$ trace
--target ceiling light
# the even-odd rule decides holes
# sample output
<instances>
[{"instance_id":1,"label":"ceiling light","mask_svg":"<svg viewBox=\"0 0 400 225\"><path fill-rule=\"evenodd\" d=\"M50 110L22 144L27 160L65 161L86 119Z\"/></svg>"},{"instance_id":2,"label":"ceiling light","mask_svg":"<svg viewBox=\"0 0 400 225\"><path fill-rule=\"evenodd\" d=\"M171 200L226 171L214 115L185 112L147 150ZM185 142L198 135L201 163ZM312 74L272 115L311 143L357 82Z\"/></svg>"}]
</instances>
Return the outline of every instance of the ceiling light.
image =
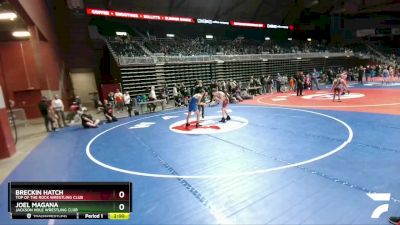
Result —
<instances>
[{"instance_id":1,"label":"ceiling light","mask_svg":"<svg viewBox=\"0 0 400 225\"><path fill-rule=\"evenodd\" d=\"M17 15L15 13L11 12L2 12L4 13L0 13L0 20L13 20L17 18Z\"/></svg>"},{"instance_id":2,"label":"ceiling light","mask_svg":"<svg viewBox=\"0 0 400 225\"><path fill-rule=\"evenodd\" d=\"M127 32L122 32L118 31L117 30L116 35L121 36L127 36Z\"/></svg>"},{"instance_id":3,"label":"ceiling light","mask_svg":"<svg viewBox=\"0 0 400 225\"><path fill-rule=\"evenodd\" d=\"M15 31L11 34L15 37L21 38L25 37L29 37L30 35L31 34L27 31Z\"/></svg>"}]
</instances>

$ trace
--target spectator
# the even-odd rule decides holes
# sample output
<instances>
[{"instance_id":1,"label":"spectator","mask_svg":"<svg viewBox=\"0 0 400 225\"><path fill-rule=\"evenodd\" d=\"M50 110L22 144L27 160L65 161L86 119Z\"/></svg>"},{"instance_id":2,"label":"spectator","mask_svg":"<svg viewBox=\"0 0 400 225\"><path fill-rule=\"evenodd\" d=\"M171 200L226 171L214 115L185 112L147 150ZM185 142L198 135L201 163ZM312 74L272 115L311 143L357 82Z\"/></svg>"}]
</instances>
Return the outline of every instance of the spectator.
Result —
<instances>
[{"instance_id":1,"label":"spectator","mask_svg":"<svg viewBox=\"0 0 400 225\"><path fill-rule=\"evenodd\" d=\"M123 95L124 103L125 107L127 107L127 110L130 118L132 115L131 116L132 108L132 103L131 98L128 91L125 91L125 94Z\"/></svg>"},{"instance_id":2,"label":"spectator","mask_svg":"<svg viewBox=\"0 0 400 225\"><path fill-rule=\"evenodd\" d=\"M104 105L103 103L104 111L104 115L108 123L114 122L117 121L117 118L114 116L113 111L112 105L106 100L104 100Z\"/></svg>"},{"instance_id":3,"label":"spectator","mask_svg":"<svg viewBox=\"0 0 400 225\"><path fill-rule=\"evenodd\" d=\"M157 100L156 94L155 91L155 87L153 86L152 85L149 93L149 101L153 101ZM156 108L156 104L154 103L151 103L147 104L147 106L150 112L154 112Z\"/></svg>"},{"instance_id":4,"label":"spectator","mask_svg":"<svg viewBox=\"0 0 400 225\"><path fill-rule=\"evenodd\" d=\"M298 73L295 79L296 79L297 91L297 96L302 96L304 78L303 72L298 72Z\"/></svg>"},{"instance_id":5,"label":"spectator","mask_svg":"<svg viewBox=\"0 0 400 225\"><path fill-rule=\"evenodd\" d=\"M59 122L58 124L59 118L59 117L52 106L50 106L48 110L48 113L51 124L51 126L53 130L54 131L58 131L60 127Z\"/></svg>"},{"instance_id":6,"label":"spectator","mask_svg":"<svg viewBox=\"0 0 400 225\"><path fill-rule=\"evenodd\" d=\"M80 108L82 105L82 104L81 100L79 96L75 96L75 99L72 101L76 103L76 106L77 104Z\"/></svg>"},{"instance_id":7,"label":"spectator","mask_svg":"<svg viewBox=\"0 0 400 225\"><path fill-rule=\"evenodd\" d=\"M243 98L241 96L241 89L238 87L237 86L234 93L234 97L240 102L244 101L243 100Z\"/></svg>"},{"instance_id":8,"label":"spectator","mask_svg":"<svg viewBox=\"0 0 400 225\"><path fill-rule=\"evenodd\" d=\"M124 97L122 93L121 93L119 89L116 89L116 93L114 94L114 98L116 106L117 113L120 113L118 112L123 111L124 101Z\"/></svg>"},{"instance_id":9,"label":"spectator","mask_svg":"<svg viewBox=\"0 0 400 225\"><path fill-rule=\"evenodd\" d=\"M242 90L240 94L240 96L243 100L252 99L254 98L254 96L249 94L247 90L245 89L246 90Z\"/></svg>"},{"instance_id":10,"label":"spectator","mask_svg":"<svg viewBox=\"0 0 400 225\"><path fill-rule=\"evenodd\" d=\"M176 108L177 107L180 107L182 104L182 102L180 94L178 91L178 88L176 84L174 84L172 92L175 103Z\"/></svg>"},{"instance_id":11,"label":"spectator","mask_svg":"<svg viewBox=\"0 0 400 225\"><path fill-rule=\"evenodd\" d=\"M46 128L46 131L49 132L55 129L53 126L53 124L49 116L48 105L46 101L46 97L43 96L40 102L39 103L39 109L44 120L44 124ZM51 126L51 130L49 129L49 125Z\"/></svg>"},{"instance_id":12,"label":"spectator","mask_svg":"<svg viewBox=\"0 0 400 225\"><path fill-rule=\"evenodd\" d=\"M267 92L272 94L273 90L272 92L273 86L273 82L271 76L268 76L267 79Z\"/></svg>"},{"instance_id":13,"label":"spectator","mask_svg":"<svg viewBox=\"0 0 400 225\"><path fill-rule=\"evenodd\" d=\"M58 124L61 128L61 120L63 123L63 127L64 127L68 126L65 121L64 109L64 105L61 99L59 99L58 95L55 95L51 105L56 115L57 115Z\"/></svg>"},{"instance_id":14,"label":"spectator","mask_svg":"<svg viewBox=\"0 0 400 225\"><path fill-rule=\"evenodd\" d=\"M282 93L281 89L282 79L282 75L281 77L280 73L277 73L276 81L277 91L278 93Z\"/></svg>"},{"instance_id":15,"label":"spectator","mask_svg":"<svg viewBox=\"0 0 400 225\"><path fill-rule=\"evenodd\" d=\"M327 72L327 79L326 84L332 84L333 80L333 72L331 68L329 68Z\"/></svg>"},{"instance_id":16,"label":"spectator","mask_svg":"<svg viewBox=\"0 0 400 225\"><path fill-rule=\"evenodd\" d=\"M267 78L266 76L262 76L261 79L262 89L262 93L264 94L268 92Z\"/></svg>"},{"instance_id":17,"label":"spectator","mask_svg":"<svg viewBox=\"0 0 400 225\"><path fill-rule=\"evenodd\" d=\"M363 78L365 74L365 71L362 65L361 65L358 70L358 83L363 84Z\"/></svg>"},{"instance_id":18,"label":"spectator","mask_svg":"<svg viewBox=\"0 0 400 225\"><path fill-rule=\"evenodd\" d=\"M115 96L113 92L109 92L107 100L108 100L108 103L111 108L114 109L115 105Z\"/></svg>"},{"instance_id":19,"label":"spectator","mask_svg":"<svg viewBox=\"0 0 400 225\"><path fill-rule=\"evenodd\" d=\"M98 120L94 120L92 116L89 114L87 114L87 109L86 107L82 107L82 111L81 118L82 126L85 128L97 128L100 121Z\"/></svg>"},{"instance_id":20,"label":"spectator","mask_svg":"<svg viewBox=\"0 0 400 225\"><path fill-rule=\"evenodd\" d=\"M71 104L70 108L70 112L67 115L67 119L70 124L73 119L74 121L76 114L77 116L80 108L80 105L76 102L75 101Z\"/></svg>"},{"instance_id":21,"label":"spectator","mask_svg":"<svg viewBox=\"0 0 400 225\"><path fill-rule=\"evenodd\" d=\"M320 74L316 69L315 67L313 70L313 71L310 76L311 76L311 80L310 85L311 90L313 90L313 83L314 83L318 91L319 90L320 90L319 86L319 82Z\"/></svg>"},{"instance_id":22,"label":"spectator","mask_svg":"<svg viewBox=\"0 0 400 225\"><path fill-rule=\"evenodd\" d=\"M289 82L289 91L293 91L294 93L295 89L295 80L291 75Z\"/></svg>"}]
</instances>

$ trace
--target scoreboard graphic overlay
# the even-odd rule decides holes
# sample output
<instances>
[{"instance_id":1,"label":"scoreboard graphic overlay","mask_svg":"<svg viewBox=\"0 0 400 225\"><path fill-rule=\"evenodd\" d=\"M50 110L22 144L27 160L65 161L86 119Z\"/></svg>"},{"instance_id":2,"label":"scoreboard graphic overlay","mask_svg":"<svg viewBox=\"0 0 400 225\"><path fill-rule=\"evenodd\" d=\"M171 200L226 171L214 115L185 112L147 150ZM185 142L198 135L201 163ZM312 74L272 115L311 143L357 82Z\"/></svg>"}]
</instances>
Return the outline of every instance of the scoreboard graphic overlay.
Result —
<instances>
[{"instance_id":1,"label":"scoreboard graphic overlay","mask_svg":"<svg viewBox=\"0 0 400 225\"><path fill-rule=\"evenodd\" d=\"M129 182L38 182L10 182L8 188L9 197L8 210L12 219L100 219L123 220L129 219L132 208L132 184Z\"/></svg>"}]
</instances>

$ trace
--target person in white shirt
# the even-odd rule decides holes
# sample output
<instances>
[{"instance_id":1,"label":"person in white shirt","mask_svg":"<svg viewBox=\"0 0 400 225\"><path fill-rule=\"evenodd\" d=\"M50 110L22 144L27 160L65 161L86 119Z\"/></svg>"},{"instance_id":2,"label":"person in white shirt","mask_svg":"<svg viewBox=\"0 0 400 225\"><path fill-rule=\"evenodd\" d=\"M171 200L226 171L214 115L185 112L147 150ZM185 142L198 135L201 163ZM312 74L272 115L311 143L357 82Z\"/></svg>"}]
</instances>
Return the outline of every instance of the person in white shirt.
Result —
<instances>
[{"instance_id":1,"label":"person in white shirt","mask_svg":"<svg viewBox=\"0 0 400 225\"><path fill-rule=\"evenodd\" d=\"M149 95L149 100L152 101L157 99L155 91L155 87L153 86L151 86L151 89Z\"/></svg>"},{"instance_id":2,"label":"person in white shirt","mask_svg":"<svg viewBox=\"0 0 400 225\"><path fill-rule=\"evenodd\" d=\"M152 101L157 100L156 94L155 91L155 87L153 86L151 86L151 89L149 95L149 101ZM147 106L150 112L154 112L156 108L156 104L154 103L151 103L147 104Z\"/></svg>"},{"instance_id":3,"label":"person in white shirt","mask_svg":"<svg viewBox=\"0 0 400 225\"><path fill-rule=\"evenodd\" d=\"M65 121L64 110L64 105L61 99L59 99L58 95L54 95L54 99L52 100L51 105L55 112L58 117L58 123L60 127L61 125L61 118L63 122L63 127L68 126Z\"/></svg>"},{"instance_id":4,"label":"person in white shirt","mask_svg":"<svg viewBox=\"0 0 400 225\"><path fill-rule=\"evenodd\" d=\"M131 97L130 96L128 91L127 90L124 94L123 99L124 99L124 103L127 108L127 109L129 116L130 117L131 117L132 107Z\"/></svg>"},{"instance_id":5,"label":"person in white shirt","mask_svg":"<svg viewBox=\"0 0 400 225\"><path fill-rule=\"evenodd\" d=\"M176 107L180 107L182 104L182 103L181 99L179 95L180 93L178 92L178 88L176 84L174 84L172 91L173 97L175 101L175 105Z\"/></svg>"}]
</instances>

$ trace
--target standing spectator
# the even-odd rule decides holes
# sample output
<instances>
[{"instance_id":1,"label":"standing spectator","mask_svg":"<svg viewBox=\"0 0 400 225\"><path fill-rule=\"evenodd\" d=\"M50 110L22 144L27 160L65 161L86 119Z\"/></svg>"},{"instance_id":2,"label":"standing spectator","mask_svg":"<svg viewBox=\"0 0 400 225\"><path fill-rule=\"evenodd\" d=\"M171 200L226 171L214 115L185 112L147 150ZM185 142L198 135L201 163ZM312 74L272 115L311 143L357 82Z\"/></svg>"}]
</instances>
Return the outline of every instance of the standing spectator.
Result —
<instances>
[{"instance_id":1,"label":"standing spectator","mask_svg":"<svg viewBox=\"0 0 400 225\"><path fill-rule=\"evenodd\" d=\"M293 91L294 93L295 89L295 80L291 75L289 82L289 91Z\"/></svg>"},{"instance_id":2,"label":"standing spectator","mask_svg":"<svg viewBox=\"0 0 400 225\"><path fill-rule=\"evenodd\" d=\"M116 89L116 93L114 95L114 99L116 104L116 108L117 112L123 111L124 101L124 97L122 93L121 93L119 89Z\"/></svg>"},{"instance_id":3,"label":"standing spectator","mask_svg":"<svg viewBox=\"0 0 400 225\"><path fill-rule=\"evenodd\" d=\"M58 128L60 128L60 126L58 122L59 120L59 118L54 109L51 105L48 110L48 113L51 124L51 126L53 130L54 131L58 131Z\"/></svg>"},{"instance_id":4,"label":"standing spectator","mask_svg":"<svg viewBox=\"0 0 400 225\"><path fill-rule=\"evenodd\" d=\"M178 107L179 107L182 105L181 96L180 98L180 93L178 92L178 88L176 84L174 84L172 91L173 97L175 102L175 106Z\"/></svg>"},{"instance_id":5,"label":"standing spectator","mask_svg":"<svg viewBox=\"0 0 400 225\"><path fill-rule=\"evenodd\" d=\"M47 102L46 101L46 97L43 96L40 102L39 103L39 109L44 120L44 124L47 132L50 132L49 125L51 125L51 130L54 130L53 124L51 122L49 117L48 106Z\"/></svg>"},{"instance_id":6,"label":"standing spectator","mask_svg":"<svg viewBox=\"0 0 400 225\"><path fill-rule=\"evenodd\" d=\"M306 74L304 77L304 83L303 85L304 89L310 89L311 81L310 74Z\"/></svg>"},{"instance_id":7,"label":"standing spectator","mask_svg":"<svg viewBox=\"0 0 400 225\"><path fill-rule=\"evenodd\" d=\"M64 105L61 99L59 99L58 95L55 95L53 100L51 104L54 111L57 116L58 123L61 128L61 119L63 123L63 127L64 127L68 126L65 121L64 109Z\"/></svg>"},{"instance_id":8,"label":"standing spectator","mask_svg":"<svg viewBox=\"0 0 400 225\"><path fill-rule=\"evenodd\" d=\"M316 69L317 68L314 68L312 73L311 74L311 80L310 87L312 91L313 89L313 83L314 83L318 91L319 90L320 90L319 86L319 82L320 74Z\"/></svg>"},{"instance_id":9,"label":"standing spectator","mask_svg":"<svg viewBox=\"0 0 400 225\"><path fill-rule=\"evenodd\" d=\"M371 77L371 69L369 65L368 64L365 70L365 73L366 83L368 83L368 78Z\"/></svg>"},{"instance_id":10,"label":"standing spectator","mask_svg":"<svg viewBox=\"0 0 400 225\"><path fill-rule=\"evenodd\" d=\"M388 68L384 67L382 74L383 77L382 82L382 86L385 82L386 85L388 85L389 77L389 72Z\"/></svg>"},{"instance_id":11,"label":"standing spectator","mask_svg":"<svg viewBox=\"0 0 400 225\"><path fill-rule=\"evenodd\" d=\"M362 65L361 65L359 69L358 70L358 83L363 84L363 79L365 72L365 71Z\"/></svg>"},{"instance_id":12,"label":"standing spectator","mask_svg":"<svg viewBox=\"0 0 400 225\"><path fill-rule=\"evenodd\" d=\"M131 117L132 107L132 103L131 98L128 91L125 91L125 93L123 97L124 101L125 107L127 107L127 112L128 110L129 117Z\"/></svg>"},{"instance_id":13,"label":"standing spectator","mask_svg":"<svg viewBox=\"0 0 400 225\"><path fill-rule=\"evenodd\" d=\"M296 77L297 91L297 96L302 96L304 78L303 72L298 72L298 73Z\"/></svg>"},{"instance_id":14,"label":"standing spectator","mask_svg":"<svg viewBox=\"0 0 400 225\"><path fill-rule=\"evenodd\" d=\"M267 79L267 92L272 94L273 90L272 92L273 88L273 82L271 76L268 76Z\"/></svg>"},{"instance_id":15,"label":"standing spectator","mask_svg":"<svg viewBox=\"0 0 400 225\"><path fill-rule=\"evenodd\" d=\"M327 77L326 84L332 84L333 80L333 72L331 68L329 68L327 72Z\"/></svg>"},{"instance_id":16,"label":"standing spectator","mask_svg":"<svg viewBox=\"0 0 400 225\"><path fill-rule=\"evenodd\" d=\"M108 97L108 103L113 110L115 106L115 101L114 94L113 92L109 92Z\"/></svg>"},{"instance_id":17,"label":"standing spectator","mask_svg":"<svg viewBox=\"0 0 400 225\"><path fill-rule=\"evenodd\" d=\"M264 94L268 92L267 83L267 78L266 76L262 76L261 79L262 89L262 93Z\"/></svg>"},{"instance_id":18,"label":"standing spectator","mask_svg":"<svg viewBox=\"0 0 400 225\"><path fill-rule=\"evenodd\" d=\"M370 72L370 78L371 76L370 81L371 79L373 83L375 79L375 77L377 74L377 68L374 66L372 66Z\"/></svg>"},{"instance_id":19,"label":"standing spectator","mask_svg":"<svg viewBox=\"0 0 400 225\"><path fill-rule=\"evenodd\" d=\"M276 83L277 91L278 93L282 93L281 88L282 81L282 77L279 72L278 74L277 72Z\"/></svg>"}]
</instances>

